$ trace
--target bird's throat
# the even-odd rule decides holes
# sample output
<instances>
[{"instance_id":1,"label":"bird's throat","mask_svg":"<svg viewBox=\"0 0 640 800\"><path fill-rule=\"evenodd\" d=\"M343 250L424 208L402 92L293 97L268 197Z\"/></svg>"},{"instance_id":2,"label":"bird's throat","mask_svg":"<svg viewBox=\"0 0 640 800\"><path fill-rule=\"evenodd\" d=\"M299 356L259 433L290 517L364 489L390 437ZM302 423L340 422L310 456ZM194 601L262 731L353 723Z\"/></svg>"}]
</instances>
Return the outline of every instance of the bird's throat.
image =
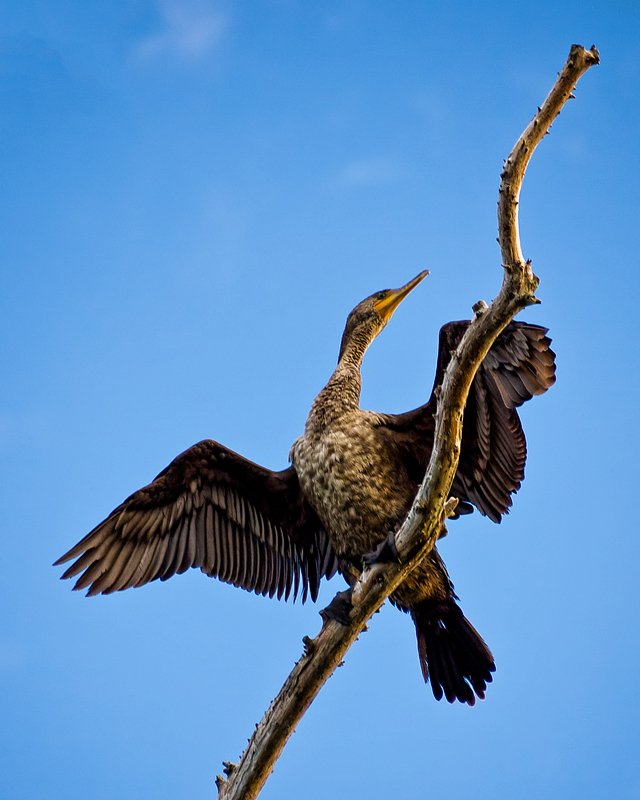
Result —
<instances>
[{"instance_id":1,"label":"bird's throat","mask_svg":"<svg viewBox=\"0 0 640 800\"><path fill-rule=\"evenodd\" d=\"M371 326L355 331L347 338L343 340L338 364L328 383L318 396L313 404L306 424L317 430L323 428L339 419L346 414L359 408L361 388L361 377L360 368L364 355L375 335L375 331Z\"/></svg>"},{"instance_id":2,"label":"bird's throat","mask_svg":"<svg viewBox=\"0 0 640 800\"><path fill-rule=\"evenodd\" d=\"M348 363L343 363L342 359L326 386L320 393L314 402L310 412L307 424L316 427L326 427L350 412L359 408L359 404L361 389L361 377L359 367Z\"/></svg>"}]
</instances>

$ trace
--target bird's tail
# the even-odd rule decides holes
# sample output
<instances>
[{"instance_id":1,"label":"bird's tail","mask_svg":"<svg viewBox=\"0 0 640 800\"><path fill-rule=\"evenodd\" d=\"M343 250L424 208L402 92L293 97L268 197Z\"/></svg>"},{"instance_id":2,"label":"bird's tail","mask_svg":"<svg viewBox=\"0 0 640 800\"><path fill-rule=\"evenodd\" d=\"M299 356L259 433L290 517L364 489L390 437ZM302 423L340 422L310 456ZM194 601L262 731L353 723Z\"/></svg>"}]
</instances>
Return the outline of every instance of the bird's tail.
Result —
<instances>
[{"instance_id":1,"label":"bird's tail","mask_svg":"<svg viewBox=\"0 0 640 800\"><path fill-rule=\"evenodd\" d=\"M474 706L477 697L484 699L486 685L492 681L492 674L495 670L495 664L491 652L479 634L466 618L454 599L451 597L443 601L428 600L417 603L410 609L416 628L420 662L425 682L430 681L434 696L440 700L444 694L451 704L456 700Z\"/></svg>"}]
</instances>

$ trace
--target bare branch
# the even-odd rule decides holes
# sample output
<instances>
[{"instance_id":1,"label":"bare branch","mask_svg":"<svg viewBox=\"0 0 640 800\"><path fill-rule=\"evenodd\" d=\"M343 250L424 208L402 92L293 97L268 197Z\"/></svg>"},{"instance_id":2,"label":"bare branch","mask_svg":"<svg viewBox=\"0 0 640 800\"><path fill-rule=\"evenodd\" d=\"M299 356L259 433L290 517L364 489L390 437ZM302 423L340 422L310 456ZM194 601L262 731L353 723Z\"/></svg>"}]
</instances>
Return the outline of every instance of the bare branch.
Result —
<instances>
[{"instance_id":1,"label":"bare branch","mask_svg":"<svg viewBox=\"0 0 640 800\"><path fill-rule=\"evenodd\" d=\"M572 45L569 56L552 89L537 113L518 140L506 162L501 177L498 206L499 232L499 242L502 254L503 264L506 268L521 265L524 261L520 244L518 224L518 201L525 172L534 149L548 132L553 122L568 99L574 96L573 91L579 79L589 67L599 63L599 54L594 45L589 51L578 45Z\"/></svg>"},{"instance_id":2,"label":"bare branch","mask_svg":"<svg viewBox=\"0 0 640 800\"><path fill-rule=\"evenodd\" d=\"M327 618L316 639L304 638L305 651L252 736L238 765L224 764L227 778L217 777L220 800L252 800L257 797L291 734L321 687L341 661L372 615L425 557L445 530L444 522L454 511L457 501L449 495L459 458L464 408L475 373L497 336L520 310L539 301L534 296L539 282L522 256L519 239L517 207L523 176L532 153L571 94L580 76L600 59L594 46L590 51L574 44L567 61L549 95L516 144L505 164L499 195L499 239L505 273L500 293L489 307L481 301L474 306L474 319L453 355L446 372L439 397L434 446L425 477L408 516L395 537L402 564L378 564L363 573L353 590L351 624L347 627Z\"/></svg>"}]
</instances>

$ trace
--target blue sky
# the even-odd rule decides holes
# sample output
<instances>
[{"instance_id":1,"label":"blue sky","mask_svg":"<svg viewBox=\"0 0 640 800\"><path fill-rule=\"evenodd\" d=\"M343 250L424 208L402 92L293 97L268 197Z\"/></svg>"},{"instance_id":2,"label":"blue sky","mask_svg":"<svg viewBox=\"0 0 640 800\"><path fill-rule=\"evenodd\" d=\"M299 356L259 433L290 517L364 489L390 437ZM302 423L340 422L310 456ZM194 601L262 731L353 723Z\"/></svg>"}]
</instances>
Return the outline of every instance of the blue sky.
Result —
<instances>
[{"instance_id":1,"label":"blue sky","mask_svg":"<svg viewBox=\"0 0 640 800\"><path fill-rule=\"evenodd\" d=\"M363 297L430 269L431 275L403 304L365 359L362 406L396 413L423 403L431 390L439 326L497 294L501 278L494 209L502 161L548 91L573 42L599 46L603 63L589 72L532 160L521 197L521 242L539 277L542 304L521 316L549 327L558 356L558 384L522 410L529 446L527 477L510 516L498 527L476 514L452 524L442 548L464 610L494 651L498 669L485 701L472 708L436 703L421 677L411 620L384 607L305 716L262 795L267 798L450 798L640 798L637 665L640 660L637 521L638 379L639 39L640 8L636 2L294 2L8 0L0 13L0 267L0 358L4 380L0 401L0 607L0 795L8 800L29 797L111 800L215 797L214 777L224 760L234 760L300 653L302 637L319 631L318 607L270 602L191 572L164 583L90 600L72 592L50 563L191 443L210 437L273 469L285 468L290 444L301 433L308 408L334 367L346 314ZM338 579L322 591L324 605L342 585Z\"/></svg>"}]
</instances>

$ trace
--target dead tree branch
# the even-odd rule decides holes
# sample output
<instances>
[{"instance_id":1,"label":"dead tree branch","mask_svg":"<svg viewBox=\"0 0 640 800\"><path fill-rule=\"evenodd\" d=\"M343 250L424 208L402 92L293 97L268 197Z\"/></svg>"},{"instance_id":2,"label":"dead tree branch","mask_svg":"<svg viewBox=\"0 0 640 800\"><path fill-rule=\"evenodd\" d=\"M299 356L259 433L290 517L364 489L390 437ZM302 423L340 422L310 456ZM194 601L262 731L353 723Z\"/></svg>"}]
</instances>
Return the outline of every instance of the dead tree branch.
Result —
<instances>
[{"instance_id":1,"label":"dead tree branch","mask_svg":"<svg viewBox=\"0 0 640 800\"><path fill-rule=\"evenodd\" d=\"M532 153L572 93L579 78L591 66L599 62L598 50L573 45L568 59L548 96L517 142L505 164L500 187L498 208L499 240L505 272L501 291L488 308L482 301L474 306L474 319L452 357L441 388L437 412L434 447L425 477L407 518L395 538L402 564L379 564L363 572L353 592L353 609L349 627L327 618L317 638L304 638L305 651L253 734L238 764L224 763L227 779L218 775L219 800L252 800L257 797L294 729L322 686L341 661L372 615L432 548L442 532L445 519L452 514L457 502L449 494L458 463L464 410L469 390L477 369L498 335L518 312L527 306L539 302L535 296L539 281L522 255L518 227L518 200L525 171Z\"/></svg>"}]
</instances>

